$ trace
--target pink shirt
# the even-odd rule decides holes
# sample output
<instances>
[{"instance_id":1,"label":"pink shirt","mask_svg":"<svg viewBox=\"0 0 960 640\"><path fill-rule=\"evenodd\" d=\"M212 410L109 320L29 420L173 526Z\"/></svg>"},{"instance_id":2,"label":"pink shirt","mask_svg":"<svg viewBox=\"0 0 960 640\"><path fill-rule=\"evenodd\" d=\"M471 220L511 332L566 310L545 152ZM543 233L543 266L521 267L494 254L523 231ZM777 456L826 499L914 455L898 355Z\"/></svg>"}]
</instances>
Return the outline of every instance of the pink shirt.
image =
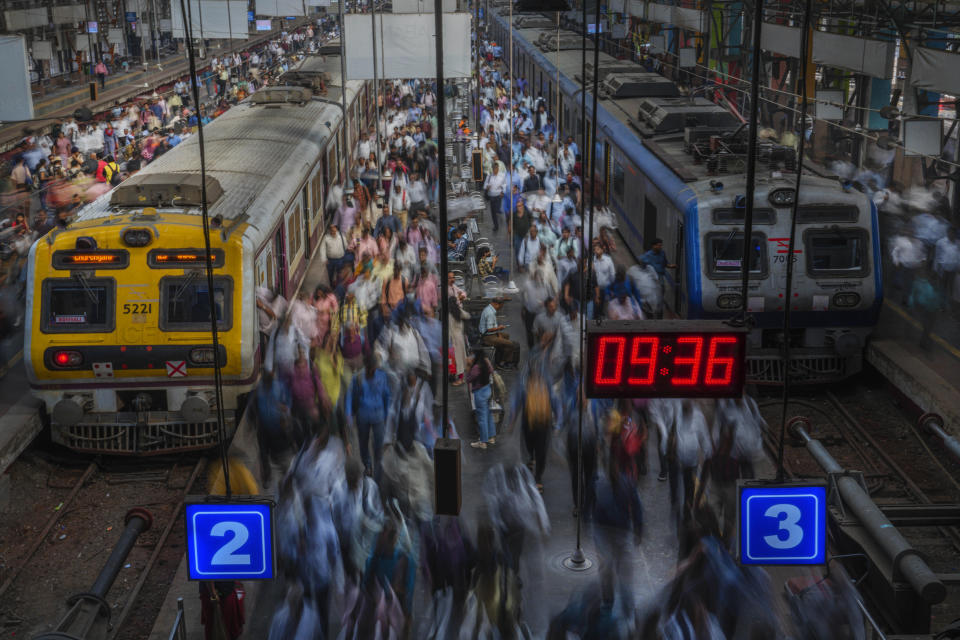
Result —
<instances>
[{"instance_id":1,"label":"pink shirt","mask_svg":"<svg viewBox=\"0 0 960 640\"><path fill-rule=\"evenodd\" d=\"M422 307L427 308L436 309L439 303L438 284L438 280L436 275L429 273L426 277L419 280L416 290L416 297L420 300Z\"/></svg>"}]
</instances>

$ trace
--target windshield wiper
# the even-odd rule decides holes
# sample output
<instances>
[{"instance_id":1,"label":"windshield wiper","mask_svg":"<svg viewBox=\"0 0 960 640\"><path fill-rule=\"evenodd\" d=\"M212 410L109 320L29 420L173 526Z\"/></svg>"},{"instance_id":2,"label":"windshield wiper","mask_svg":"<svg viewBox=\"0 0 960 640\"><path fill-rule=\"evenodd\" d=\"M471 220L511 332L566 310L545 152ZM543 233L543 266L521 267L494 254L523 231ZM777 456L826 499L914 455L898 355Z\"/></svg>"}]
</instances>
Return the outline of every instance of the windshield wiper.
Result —
<instances>
[{"instance_id":1,"label":"windshield wiper","mask_svg":"<svg viewBox=\"0 0 960 640\"><path fill-rule=\"evenodd\" d=\"M87 276L81 272L74 272L74 276L82 286L85 292L93 304L99 304L100 300L97 294L93 290L87 281Z\"/></svg>"},{"instance_id":2,"label":"windshield wiper","mask_svg":"<svg viewBox=\"0 0 960 640\"><path fill-rule=\"evenodd\" d=\"M714 262L714 272L718 269L720 258L725 255L728 248L736 233L736 229L731 230L720 250L716 255Z\"/></svg>"},{"instance_id":3,"label":"windshield wiper","mask_svg":"<svg viewBox=\"0 0 960 640\"><path fill-rule=\"evenodd\" d=\"M199 275L199 271L191 271L187 276L186 280L180 285L174 293L172 302L178 302L181 296Z\"/></svg>"}]
</instances>

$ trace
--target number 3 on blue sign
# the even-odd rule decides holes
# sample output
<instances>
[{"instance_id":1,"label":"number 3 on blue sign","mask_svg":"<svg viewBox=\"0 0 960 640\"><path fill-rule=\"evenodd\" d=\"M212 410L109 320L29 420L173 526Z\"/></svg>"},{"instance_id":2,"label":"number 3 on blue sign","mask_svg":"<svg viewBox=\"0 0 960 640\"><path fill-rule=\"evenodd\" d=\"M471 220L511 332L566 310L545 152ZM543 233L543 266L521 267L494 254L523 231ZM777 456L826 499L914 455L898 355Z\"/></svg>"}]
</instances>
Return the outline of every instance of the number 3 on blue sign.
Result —
<instances>
[{"instance_id":1,"label":"number 3 on blue sign","mask_svg":"<svg viewBox=\"0 0 960 640\"><path fill-rule=\"evenodd\" d=\"M239 502L235 503L190 503L186 507L187 554L190 579L195 580L238 580L271 579L273 575L272 515L270 504L262 502Z\"/></svg>"},{"instance_id":2,"label":"number 3 on blue sign","mask_svg":"<svg viewBox=\"0 0 960 640\"><path fill-rule=\"evenodd\" d=\"M751 484L740 487L740 545L740 559L742 564L773 565L805 565L824 564L826 557L826 491L824 486L768 485Z\"/></svg>"},{"instance_id":3,"label":"number 3 on blue sign","mask_svg":"<svg viewBox=\"0 0 960 640\"><path fill-rule=\"evenodd\" d=\"M781 539L779 534L775 535L768 535L763 538L770 547L777 549L790 549L796 547L802 542L804 535L803 529L797 524L800 520L802 515L799 508L791 503L771 505L765 512L765 516L779 520L779 532L787 532L787 538Z\"/></svg>"}]
</instances>

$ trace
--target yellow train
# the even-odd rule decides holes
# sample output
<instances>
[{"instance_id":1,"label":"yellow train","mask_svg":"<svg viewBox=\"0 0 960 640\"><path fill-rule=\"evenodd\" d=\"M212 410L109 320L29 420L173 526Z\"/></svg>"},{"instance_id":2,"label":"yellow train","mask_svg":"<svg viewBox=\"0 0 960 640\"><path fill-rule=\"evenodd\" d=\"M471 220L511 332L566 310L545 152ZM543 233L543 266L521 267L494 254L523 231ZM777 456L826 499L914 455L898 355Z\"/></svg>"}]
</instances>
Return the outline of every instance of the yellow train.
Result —
<instances>
[{"instance_id":1,"label":"yellow train","mask_svg":"<svg viewBox=\"0 0 960 640\"><path fill-rule=\"evenodd\" d=\"M309 84L264 88L205 127L208 207L213 226L210 237L214 267L214 292L208 290L201 216L199 149L196 136L190 137L113 190L81 210L74 224L37 240L29 255L25 360L32 392L46 404L54 441L77 451L145 455L211 447L217 442L212 339L210 329L211 301L218 319L227 431L235 429L247 396L260 378L260 361L255 289L263 286L289 297L298 290L323 230L323 201L328 188L344 178L349 150L372 119L372 85L359 81L346 82L348 118L340 106L339 58L312 59L311 69L328 77L326 96L316 97Z\"/></svg>"}]
</instances>

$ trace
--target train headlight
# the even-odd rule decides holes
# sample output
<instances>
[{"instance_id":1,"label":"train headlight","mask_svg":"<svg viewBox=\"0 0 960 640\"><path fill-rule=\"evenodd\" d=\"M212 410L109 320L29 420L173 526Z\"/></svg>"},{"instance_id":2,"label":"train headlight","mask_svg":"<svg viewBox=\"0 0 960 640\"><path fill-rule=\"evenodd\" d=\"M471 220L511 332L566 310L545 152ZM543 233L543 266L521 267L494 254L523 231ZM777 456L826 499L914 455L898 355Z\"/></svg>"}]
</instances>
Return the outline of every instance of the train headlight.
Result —
<instances>
[{"instance_id":1,"label":"train headlight","mask_svg":"<svg viewBox=\"0 0 960 640\"><path fill-rule=\"evenodd\" d=\"M719 309L735 309L742 306L742 296L739 294L721 294L715 301Z\"/></svg>"},{"instance_id":2,"label":"train headlight","mask_svg":"<svg viewBox=\"0 0 960 640\"><path fill-rule=\"evenodd\" d=\"M199 347L191 350L189 354L189 358L192 364L206 366L213 366L215 361L213 348L205 347Z\"/></svg>"},{"instance_id":3,"label":"train headlight","mask_svg":"<svg viewBox=\"0 0 960 640\"><path fill-rule=\"evenodd\" d=\"M81 353L77 351L67 350L62 350L54 352L52 359L53 364L58 368L76 368L83 364L83 357Z\"/></svg>"},{"instance_id":4,"label":"train headlight","mask_svg":"<svg viewBox=\"0 0 960 640\"><path fill-rule=\"evenodd\" d=\"M795 190L791 189L777 189L769 192L768 199L770 204L776 207L785 207L793 204L795 199Z\"/></svg>"},{"instance_id":5,"label":"train headlight","mask_svg":"<svg viewBox=\"0 0 960 640\"><path fill-rule=\"evenodd\" d=\"M128 228L122 232L122 240L125 245L132 247L143 247L147 246L152 242L153 236L149 228Z\"/></svg>"},{"instance_id":6,"label":"train headlight","mask_svg":"<svg viewBox=\"0 0 960 640\"><path fill-rule=\"evenodd\" d=\"M833 305L837 307L854 307L860 304L861 296L855 292L839 292L834 295L832 299Z\"/></svg>"}]
</instances>

